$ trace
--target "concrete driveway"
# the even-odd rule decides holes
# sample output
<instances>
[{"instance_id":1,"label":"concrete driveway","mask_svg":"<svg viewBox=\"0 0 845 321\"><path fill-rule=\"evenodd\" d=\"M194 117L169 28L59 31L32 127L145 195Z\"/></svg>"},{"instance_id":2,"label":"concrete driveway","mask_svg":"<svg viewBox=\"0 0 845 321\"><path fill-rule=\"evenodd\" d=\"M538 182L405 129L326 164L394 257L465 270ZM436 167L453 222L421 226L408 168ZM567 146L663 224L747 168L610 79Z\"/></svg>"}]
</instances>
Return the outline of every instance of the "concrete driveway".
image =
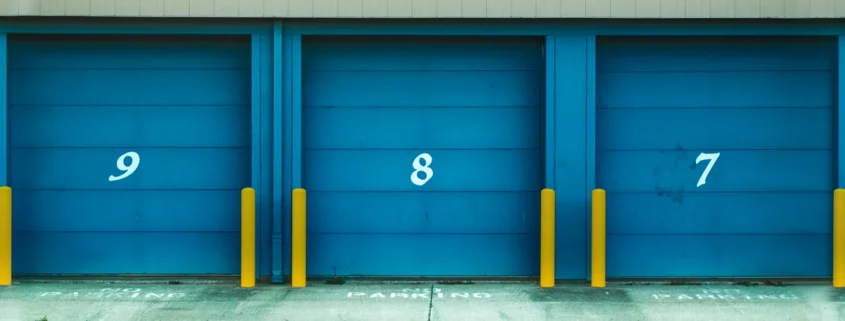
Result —
<instances>
[{"instance_id":1,"label":"concrete driveway","mask_svg":"<svg viewBox=\"0 0 845 321\"><path fill-rule=\"evenodd\" d=\"M704 284L686 285L609 283L607 288L595 289L585 285L562 284L553 289L542 289L532 282L445 284L433 282L350 282L340 285L312 282L305 288L293 289L286 285L260 285L251 289L239 289L236 284L223 282L206 282L171 284L167 282L111 281L46 282L21 282L0 290L0 320L42 320L55 321L88 320L130 321L137 320L285 320L292 321L321 320L399 320L420 321L443 320L621 320L744 320L845 320L845 290L833 290L828 283L786 284L782 286L758 284Z\"/></svg>"}]
</instances>

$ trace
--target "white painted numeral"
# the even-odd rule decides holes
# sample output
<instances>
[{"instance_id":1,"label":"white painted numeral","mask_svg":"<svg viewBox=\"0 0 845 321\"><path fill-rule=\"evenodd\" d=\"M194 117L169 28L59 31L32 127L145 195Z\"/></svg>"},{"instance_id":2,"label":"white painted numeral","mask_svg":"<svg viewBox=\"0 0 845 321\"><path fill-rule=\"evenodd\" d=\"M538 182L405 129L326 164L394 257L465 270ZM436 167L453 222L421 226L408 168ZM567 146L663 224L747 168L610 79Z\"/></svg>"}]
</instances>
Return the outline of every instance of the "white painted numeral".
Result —
<instances>
[{"instance_id":1,"label":"white painted numeral","mask_svg":"<svg viewBox=\"0 0 845 321\"><path fill-rule=\"evenodd\" d=\"M704 170L698 181L697 188L706 183L706 179L720 155L720 153L702 153L696 158L696 164L704 160L709 160L708 164Z\"/></svg>"},{"instance_id":2,"label":"white painted numeral","mask_svg":"<svg viewBox=\"0 0 845 321\"><path fill-rule=\"evenodd\" d=\"M433 169L429 167L432 162L432 158L430 154L426 153L422 153L415 158L412 165L415 170L411 173L410 179L414 185L421 186L425 184L432 178L433 174ZM425 179L419 179L418 174L422 171L425 175ZM420 160L424 160L425 164L424 165L420 163Z\"/></svg>"},{"instance_id":3,"label":"white painted numeral","mask_svg":"<svg viewBox=\"0 0 845 321\"><path fill-rule=\"evenodd\" d=\"M131 151L120 156L117 160L116 166L120 170L125 172L119 176L109 175L109 181L115 181L123 179L131 175L135 172L138 167L140 162L140 158L138 153ZM130 162L128 166L125 164L125 160L128 156L130 158Z\"/></svg>"}]
</instances>

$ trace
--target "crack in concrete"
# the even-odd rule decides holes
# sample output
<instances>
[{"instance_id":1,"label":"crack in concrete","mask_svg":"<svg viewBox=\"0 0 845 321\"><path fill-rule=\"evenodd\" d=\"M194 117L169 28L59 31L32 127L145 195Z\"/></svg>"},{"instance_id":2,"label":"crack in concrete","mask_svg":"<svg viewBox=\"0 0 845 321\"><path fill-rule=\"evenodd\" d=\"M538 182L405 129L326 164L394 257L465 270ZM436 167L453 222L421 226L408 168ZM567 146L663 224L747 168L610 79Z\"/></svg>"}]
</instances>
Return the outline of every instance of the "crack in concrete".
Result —
<instances>
[{"instance_id":1,"label":"crack in concrete","mask_svg":"<svg viewBox=\"0 0 845 321\"><path fill-rule=\"evenodd\" d=\"M431 321L431 314L433 307L433 303L434 293L433 295L434 284L432 284L430 290L430 299L428 312L428 316L427 321Z\"/></svg>"}]
</instances>

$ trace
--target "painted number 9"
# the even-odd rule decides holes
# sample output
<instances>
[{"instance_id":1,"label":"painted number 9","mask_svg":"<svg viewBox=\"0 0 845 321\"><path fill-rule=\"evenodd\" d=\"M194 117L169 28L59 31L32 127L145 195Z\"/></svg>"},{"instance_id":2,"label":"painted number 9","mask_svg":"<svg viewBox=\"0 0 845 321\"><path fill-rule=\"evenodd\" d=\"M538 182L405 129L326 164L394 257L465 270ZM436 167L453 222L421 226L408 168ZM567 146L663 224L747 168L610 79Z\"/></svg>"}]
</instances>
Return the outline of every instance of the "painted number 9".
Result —
<instances>
[{"instance_id":1,"label":"painted number 9","mask_svg":"<svg viewBox=\"0 0 845 321\"><path fill-rule=\"evenodd\" d=\"M138 167L140 162L140 158L138 153L131 151L120 156L117 160L116 165L118 169L125 172L118 176L110 175L109 177L109 181L115 181L123 179L131 175L136 171ZM131 159L127 166L125 161L127 157Z\"/></svg>"}]
</instances>

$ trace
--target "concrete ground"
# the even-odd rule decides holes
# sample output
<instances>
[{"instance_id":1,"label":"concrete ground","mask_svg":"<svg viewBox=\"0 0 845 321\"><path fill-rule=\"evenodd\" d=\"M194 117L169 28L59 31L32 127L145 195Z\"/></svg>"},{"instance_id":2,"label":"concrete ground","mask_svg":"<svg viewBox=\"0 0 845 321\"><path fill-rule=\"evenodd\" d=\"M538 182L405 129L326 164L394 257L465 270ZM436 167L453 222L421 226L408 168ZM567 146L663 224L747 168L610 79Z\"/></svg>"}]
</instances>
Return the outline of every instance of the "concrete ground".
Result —
<instances>
[{"instance_id":1,"label":"concrete ground","mask_svg":"<svg viewBox=\"0 0 845 321\"><path fill-rule=\"evenodd\" d=\"M586 285L561 284L552 289L541 289L533 282L442 284L434 282L373 282L354 281L339 285L313 281L305 288L293 289L288 285L260 285L251 289L240 289L236 284L223 282L190 282L181 283L126 281L97 281L61 282L23 281L8 287L0 287L0 320L42 320L55 321L88 320L128 321L139 320L271 320L275 321L344 320L407 320L411 321L448 320L622 320L744 320L845 320L845 290L834 289L827 283L800 283L783 285L711 283L689 285L610 283L603 290Z\"/></svg>"}]
</instances>

